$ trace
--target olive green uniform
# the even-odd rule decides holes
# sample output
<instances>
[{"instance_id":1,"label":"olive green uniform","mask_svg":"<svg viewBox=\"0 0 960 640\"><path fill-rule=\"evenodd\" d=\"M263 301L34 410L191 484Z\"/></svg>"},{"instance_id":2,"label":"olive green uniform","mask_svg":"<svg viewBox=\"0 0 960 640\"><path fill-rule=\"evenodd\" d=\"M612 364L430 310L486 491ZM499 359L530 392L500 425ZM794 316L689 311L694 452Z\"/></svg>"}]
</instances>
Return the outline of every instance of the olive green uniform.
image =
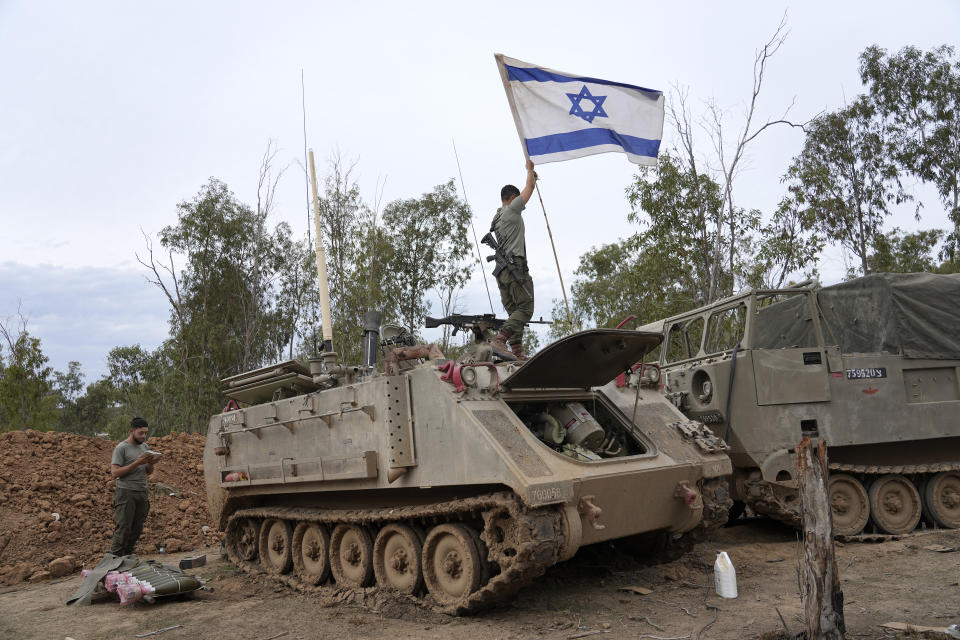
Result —
<instances>
[{"instance_id":1,"label":"olive green uniform","mask_svg":"<svg viewBox=\"0 0 960 640\"><path fill-rule=\"evenodd\" d=\"M110 553L118 556L132 554L137 541L141 535L145 521L149 512L149 503L147 487L146 465L141 465L124 476L117 478L113 501L114 509L115 532L113 538ZM110 463L126 467L149 449L147 444L131 444L125 440L116 446Z\"/></svg>"},{"instance_id":2,"label":"olive green uniform","mask_svg":"<svg viewBox=\"0 0 960 640\"><path fill-rule=\"evenodd\" d=\"M520 276L519 282L508 269L503 269L497 277L502 303L509 316L501 331L510 335L508 342L512 344L521 344L524 326L532 317L534 309L533 283L528 270L525 248L525 229L522 213L526 205L522 197L516 196L511 203L499 208L490 227L496 233L498 241L505 252L514 256L514 265ZM529 294L523 290L525 286Z\"/></svg>"}]
</instances>

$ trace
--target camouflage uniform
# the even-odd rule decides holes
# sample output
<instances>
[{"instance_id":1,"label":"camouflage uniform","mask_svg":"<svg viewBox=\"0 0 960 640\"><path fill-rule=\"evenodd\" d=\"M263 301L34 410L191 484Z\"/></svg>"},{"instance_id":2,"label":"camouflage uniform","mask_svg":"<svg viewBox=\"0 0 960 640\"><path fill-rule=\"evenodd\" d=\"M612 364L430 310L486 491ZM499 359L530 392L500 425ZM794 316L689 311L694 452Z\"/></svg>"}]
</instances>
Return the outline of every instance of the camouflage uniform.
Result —
<instances>
[{"instance_id":1,"label":"camouflage uniform","mask_svg":"<svg viewBox=\"0 0 960 640\"><path fill-rule=\"evenodd\" d=\"M511 203L498 209L491 227L504 251L514 256L514 265L520 274L520 282L511 274L509 269L503 269L497 277L502 303L509 316L507 321L501 329L502 333L509 334L509 344L521 344L524 326L532 317L534 309L534 286L528 270L525 252L525 229L522 214L525 204L523 198L518 196L513 199ZM529 294L524 290L525 286Z\"/></svg>"}]
</instances>

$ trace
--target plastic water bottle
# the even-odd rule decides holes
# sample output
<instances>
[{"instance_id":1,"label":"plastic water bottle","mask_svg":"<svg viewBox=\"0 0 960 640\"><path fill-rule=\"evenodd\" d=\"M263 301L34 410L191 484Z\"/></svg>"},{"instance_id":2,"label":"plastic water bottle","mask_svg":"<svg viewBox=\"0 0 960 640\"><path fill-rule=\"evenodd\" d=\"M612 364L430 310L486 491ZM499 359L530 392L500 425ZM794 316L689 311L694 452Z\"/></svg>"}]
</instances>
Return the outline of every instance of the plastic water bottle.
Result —
<instances>
[{"instance_id":1,"label":"plastic water bottle","mask_svg":"<svg viewBox=\"0 0 960 640\"><path fill-rule=\"evenodd\" d=\"M736 598L738 594L735 569L728 555L724 550L718 553L714 566L716 591L719 596L725 598Z\"/></svg>"}]
</instances>

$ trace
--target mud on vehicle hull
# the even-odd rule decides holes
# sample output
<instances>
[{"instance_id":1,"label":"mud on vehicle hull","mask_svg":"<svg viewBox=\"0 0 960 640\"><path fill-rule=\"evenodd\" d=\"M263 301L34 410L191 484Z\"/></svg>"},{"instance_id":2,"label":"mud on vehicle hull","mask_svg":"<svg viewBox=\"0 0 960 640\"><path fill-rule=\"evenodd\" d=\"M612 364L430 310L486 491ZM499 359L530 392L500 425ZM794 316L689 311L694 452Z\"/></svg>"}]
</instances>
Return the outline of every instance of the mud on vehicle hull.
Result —
<instances>
[{"instance_id":1,"label":"mud on vehicle hull","mask_svg":"<svg viewBox=\"0 0 960 640\"><path fill-rule=\"evenodd\" d=\"M593 330L558 341L521 366L488 363L418 362L393 375L375 375L326 388L231 408L211 420L204 460L209 512L226 532L226 553L244 570L264 571L299 589L329 584L357 590L374 585L420 598L451 614L469 613L504 599L585 545L654 532L680 549L694 535L725 522L730 503L727 481L732 467L721 446L704 426L687 420L655 391L616 387L610 380L638 360L660 338L629 331ZM236 381L247 399L256 384L274 391L275 378L291 375L252 372L253 382Z\"/></svg>"},{"instance_id":2,"label":"mud on vehicle hull","mask_svg":"<svg viewBox=\"0 0 960 640\"><path fill-rule=\"evenodd\" d=\"M327 584L338 588L357 589L372 586L394 590L422 599L423 603L452 615L466 615L504 601L543 574L551 566L573 553L568 548L570 531L561 506L527 509L514 494L501 492L441 503L390 509L332 510L286 507L242 509L232 514L227 522L225 547L231 561L247 572L266 572L294 589L310 589ZM344 525L360 527L368 534L364 543L353 549L329 549L330 558L339 557L344 565L336 572L328 566L319 570L309 561L310 550L294 532L310 527L322 527L327 535ZM710 529L725 523L730 504L724 479L708 481L703 493L710 518L690 532L668 537L669 545L652 550L657 558L671 559L679 556ZM415 532L420 543L411 545L419 553L424 582L391 583L390 568L418 560L408 556L403 546L391 546L383 541L396 535L398 524ZM460 596L436 596L444 590L428 590L425 583L462 580L467 586ZM431 538L456 538L456 529L466 533L467 545L451 539L445 553L437 553ZM270 532L276 522L284 523L279 531Z\"/></svg>"}]
</instances>

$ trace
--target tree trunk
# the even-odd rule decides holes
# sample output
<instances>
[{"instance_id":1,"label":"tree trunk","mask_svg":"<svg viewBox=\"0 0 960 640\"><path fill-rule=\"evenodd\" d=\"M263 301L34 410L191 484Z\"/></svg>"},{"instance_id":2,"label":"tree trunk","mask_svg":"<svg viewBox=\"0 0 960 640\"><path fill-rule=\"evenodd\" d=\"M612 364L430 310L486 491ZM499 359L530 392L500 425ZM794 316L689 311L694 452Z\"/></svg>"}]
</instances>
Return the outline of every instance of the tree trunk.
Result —
<instances>
[{"instance_id":1,"label":"tree trunk","mask_svg":"<svg viewBox=\"0 0 960 640\"><path fill-rule=\"evenodd\" d=\"M805 616L807 640L843 640L845 631L843 612L843 595L840 589L839 576L834 554L832 522L827 477L827 457L825 444L817 438L805 436L797 449L797 460L804 540L800 574L801 597Z\"/></svg>"}]
</instances>

